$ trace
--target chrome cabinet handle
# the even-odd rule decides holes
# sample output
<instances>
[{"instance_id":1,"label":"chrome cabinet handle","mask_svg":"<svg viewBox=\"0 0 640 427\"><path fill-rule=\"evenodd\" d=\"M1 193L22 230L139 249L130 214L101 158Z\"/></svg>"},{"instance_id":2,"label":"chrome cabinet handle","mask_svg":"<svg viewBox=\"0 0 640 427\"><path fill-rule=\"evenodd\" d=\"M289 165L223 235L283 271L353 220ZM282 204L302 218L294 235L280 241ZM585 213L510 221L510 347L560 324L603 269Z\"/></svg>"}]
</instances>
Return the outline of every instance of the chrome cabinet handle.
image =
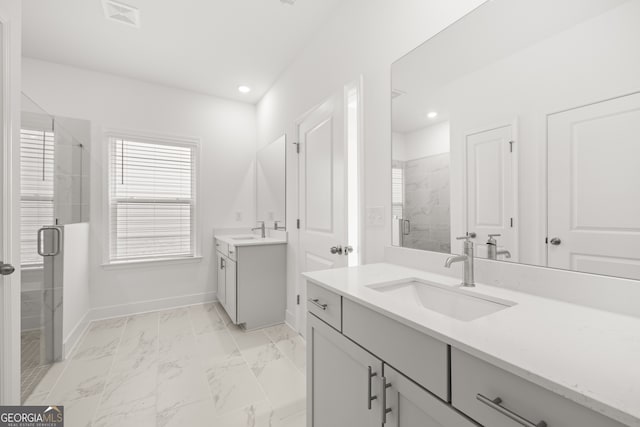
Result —
<instances>
[{"instance_id":1,"label":"chrome cabinet handle","mask_svg":"<svg viewBox=\"0 0 640 427\"><path fill-rule=\"evenodd\" d=\"M308 301L309 302L312 304L325 311L327 310L328 304L323 304L319 302L319 299L315 299L309 298Z\"/></svg>"},{"instance_id":2,"label":"chrome cabinet handle","mask_svg":"<svg viewBox=\"0 0 640 427\"><path fill-rule=\"evenodd\" d=\"M552 245L557 246L561 244L562 242L560 238L556 237L553 238L548 242Z\"/></svg>"},{"instance_id":3,"label":"chrome cabinet handle","mask_svg":"<svg viewBox=\"0 0 640 427\"><path fill-rule=\"evenodd\" d=\"M368 410L372 410L372 402L377 399L377 396L372 396L372 378L377 376L377 373L373 372L372 371L372 367L368 365L368 393L367 398L368 402L367 404Z\"/></svg>"},{"instance_id":4,"label":"chrome cabinet handle","mask_svg":"<svg viewBox=\"0 0 640 427\"><path fill-rule=\"evenodd\" d=\"M381 390L382 395L381 406L382 424L386 424L387 420L387 416L392 410L391 408L387 408L387 389L391 387L391 383L387 383L387 380L385 376L382 376L382 392Z\"/></svg>"},{"instance_id":5,"label":"chrome cabinet handle","mask_svg":"<svg viewBox=\"0 0 640 427\"><path fill-rule=\"evenodd\" d=\"M60 228L55 226L46 226L39 229L37 233L37 251L40 256L45 257L50 257L58 255L60 253L61 233ZM43 243L43 236L45 231L48 230L55 231L56 235L55 242L55 249L51 252L44 252Z\"/></svg>"},{"instance_id":6,"label":"chrome cabinet handle","mask_svg":"<svg viewBox=\"0 0 640 427\"><path fill-rule=\"evenodd\" d=\"M545 421L541 421L536 424L526 419L506 408L501 406L502 400L500 397L496 397L496 398L492 400L488 398L481 394L476 395L477 400L509 418L514 421L523 426L528 427L547 427L547 423Z\"/></svg>"},{"instance_id":7,"label":"chrome cabinet handle","mask_svg":"<svg viewBox=\"0 0 640 427\"><path fill-rule=\"evenodd\" d=\"M330 248L330 252L333 254L335 254L342 255L343 251L343 250L342 246L338 245L339 246L334 246Z\"/></svg>"}]
</instances>

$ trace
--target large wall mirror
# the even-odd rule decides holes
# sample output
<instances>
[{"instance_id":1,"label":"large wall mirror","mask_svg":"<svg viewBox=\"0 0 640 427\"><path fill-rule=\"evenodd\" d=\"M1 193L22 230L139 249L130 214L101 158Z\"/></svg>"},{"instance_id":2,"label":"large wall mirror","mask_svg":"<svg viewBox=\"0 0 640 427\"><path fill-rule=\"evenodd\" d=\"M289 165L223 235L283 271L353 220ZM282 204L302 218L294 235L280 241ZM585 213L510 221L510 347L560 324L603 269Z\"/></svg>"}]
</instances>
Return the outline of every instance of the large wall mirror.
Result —
<instances>
[{"instance_id":1,"label":"large wall mirror","mask_svg":"<svg viewBox=\"0 0 640 427\"><path fill-rule=\"evenodd\" d=\"M286 136L284 135L258 151L256 163L257 195L256 207L257 211L256 217L258 221L265 221L270 228L277 221L279 227L284 227L285 221L286 199Z\"/></svg>"},{"instance_id":2,"label":"large wall mirror","mask_svg":"<svg viewBox=\"0 0 640 427\"><path fill-rule=\"evenodd\" d=\"M393 244L406 247L443 252L461 253L461 244L455 237L467 235L474 236L477 256L635 279L640 278L640 0L496 0L487 2L392 65L392 168Z\"/></svg>"}]
</instances>

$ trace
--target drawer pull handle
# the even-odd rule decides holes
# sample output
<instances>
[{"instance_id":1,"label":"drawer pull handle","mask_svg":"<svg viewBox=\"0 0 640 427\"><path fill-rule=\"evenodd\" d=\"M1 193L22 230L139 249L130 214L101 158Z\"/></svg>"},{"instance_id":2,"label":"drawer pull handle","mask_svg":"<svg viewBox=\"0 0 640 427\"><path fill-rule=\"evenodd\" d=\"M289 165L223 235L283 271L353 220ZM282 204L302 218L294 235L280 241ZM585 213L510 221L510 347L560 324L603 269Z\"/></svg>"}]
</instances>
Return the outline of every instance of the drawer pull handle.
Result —
<instances>
[{"instance_id":1,"label":"drawer pull handle","mask_svg":"<svg viewBox=\"0 0 640 427\"><path fill-rule=\"evenodd\" d=\"M312 304L321 309L324 311L326 311L328 306L328 304L323 304L319 302L319 299L313 299L311 298L307 300Z\"/></svg>"},{"instance_id":2,"label":"drawer pull handle","mask_svg":"<svg viewBox=\"0 0 640 427\"><path fill-rule=\"evenodd\" d=\"M391 383L387 383L387 379L383 375L382 380L382 397L381 406L382 424L386 424L387 420L387 416L392 410L391 408L387 408L387 389L393 385Z\"/></svg>"},{"instance_id":3,"label":"drawer pull handle","mask_svg":"<svg viewBox=\"0 0 640 427\"><path fill-rule=\"evenodd\" d=\"M481 394L477 394L476 398L482 403L499 412L514 421L523 426L528 427L547 427L547 423L545 421L541 421L536 424L526 419L506 408L501 406L502 400L500 397L496 397L496 398L492 400Z\"/></svg>"},{"instance_id":4,"label":"drawer pull handle","mask_svg":"<svg viewBox=\"0 0 640 427\"><path fill-rule=\"evenodd\" d=\"M378 375L376 374L378 373L372 372L372 367L368 365L368 397L367 395L368 401L368 410L372 410L372 402L377 399L377 396L372 396L372 378Z\"/></svg>"}]
</instances>

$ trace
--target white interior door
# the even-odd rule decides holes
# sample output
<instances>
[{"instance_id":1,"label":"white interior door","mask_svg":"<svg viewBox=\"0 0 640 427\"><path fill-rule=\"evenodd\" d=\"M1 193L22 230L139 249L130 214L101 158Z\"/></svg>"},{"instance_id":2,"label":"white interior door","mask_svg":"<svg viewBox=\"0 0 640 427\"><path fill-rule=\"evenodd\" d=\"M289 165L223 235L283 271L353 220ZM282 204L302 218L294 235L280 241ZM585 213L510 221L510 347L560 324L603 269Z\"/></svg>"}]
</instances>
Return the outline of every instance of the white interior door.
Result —
<instances>
[{"instance_id":1,"label":"white interior door","mask_svg":"<svg viewBox=\"0 0 640 427\"><path fill-rule=\"evenodd\" d=\"M300 219L299 242L299 273L347 266L348 258L344 252L332 253L331 248L343 248L347 243L346 187L344 109L343 95L339 94L333 97L309 114L298 126L300 152L299 157L299 211ZM299 289L300 301L298 308L298 329L302 335L306 333L306 285L304 279L300 277Z\"/></svg>"},{"instance_id":2,"label":"white interior door","mask_svg":"<svg viewBox=\"0 0 640 427\"><path fill-rule=\"evenodd\" d=\"M466 155L467 233L476 233L476 256L486 257L487 253L486 243L490 234L500 234L496 238L499 249L507 249L511 254L510 261L518 261L517 220L517 192L516 155L514 139L514 130L512 124L466 135ZM503 255L498 259L507 260Z\"/></svg>"},{"instance_id":3,"label":"white interior door","mask_svg":"<svg viewBox=\"0 0 640 427\"><path fill-rule=\"evenodd\" d=\"M18 144L11 138L19 133L19 117L16 113L19 109L20 85L13 62L19 59L19 46L16 46L16 33L19 34L20 25L8 25L16 14L12 6L4 2L0 2L0 160L0 251L1 271L7 275L0 274L0 405L16 405L20 403L20 276L18 271L12 274L7 274L20 265L19 244L19 227L14 226L19 218L18 201L15 195L19 194L15 171L19 169Z\"/></svg>"},{"instance_id":4,"label":"white interior door","mask_svg":"<svg viewBox=\"0 0 640 427\"><path fill-rule=\"evenodd\" d=\"M626 96L548 116L548 238L547 253L549 266L594 273L640 279L640 168L638 164L640 157L640 93Z\"/></svg>"}]
</instances>

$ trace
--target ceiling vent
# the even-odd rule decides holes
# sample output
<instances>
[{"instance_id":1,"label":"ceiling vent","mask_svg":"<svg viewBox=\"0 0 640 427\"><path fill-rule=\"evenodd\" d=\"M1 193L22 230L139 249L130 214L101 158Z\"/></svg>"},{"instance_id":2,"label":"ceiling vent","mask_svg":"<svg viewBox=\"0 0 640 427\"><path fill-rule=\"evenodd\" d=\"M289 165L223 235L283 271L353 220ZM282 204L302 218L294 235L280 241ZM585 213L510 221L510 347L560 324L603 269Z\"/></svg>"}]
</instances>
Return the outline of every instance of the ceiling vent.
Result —
<instances>
[{"instance_id":1,"label":"ceiling vent","mask_svg":"<svg viewBox=\"0 0 640 427\"><path fill-rule=\"evenodd\" d=\"M112 0L103 0L104 11L107 19L123 24L137 28L140 28L140 12L138 8Z\"/></svg>"}]
</instances>

